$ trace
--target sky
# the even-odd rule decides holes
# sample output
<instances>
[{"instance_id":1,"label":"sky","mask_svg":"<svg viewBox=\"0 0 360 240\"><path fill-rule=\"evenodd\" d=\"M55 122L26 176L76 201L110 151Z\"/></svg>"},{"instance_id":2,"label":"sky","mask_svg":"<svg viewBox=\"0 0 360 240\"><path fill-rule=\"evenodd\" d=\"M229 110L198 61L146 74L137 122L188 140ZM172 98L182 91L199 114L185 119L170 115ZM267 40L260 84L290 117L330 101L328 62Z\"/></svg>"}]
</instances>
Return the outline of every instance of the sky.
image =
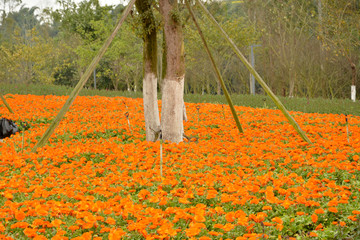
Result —
<instances>
[{"instance_id":1,"label":"sky","mask_svg":"<svg viewBox=\"0 0 360 240\"><path fill-rule=\"evenodd\" d=\"M31 8L32 6L36 6L42 9L49 7L56 8L56 0L22 0L22 4L26 4L27 7ZM116 5L125 2L122 0L99 0L101 5ZM81 0L73 0L76 2L81 2Z\"/></svg>"}]
</instances>

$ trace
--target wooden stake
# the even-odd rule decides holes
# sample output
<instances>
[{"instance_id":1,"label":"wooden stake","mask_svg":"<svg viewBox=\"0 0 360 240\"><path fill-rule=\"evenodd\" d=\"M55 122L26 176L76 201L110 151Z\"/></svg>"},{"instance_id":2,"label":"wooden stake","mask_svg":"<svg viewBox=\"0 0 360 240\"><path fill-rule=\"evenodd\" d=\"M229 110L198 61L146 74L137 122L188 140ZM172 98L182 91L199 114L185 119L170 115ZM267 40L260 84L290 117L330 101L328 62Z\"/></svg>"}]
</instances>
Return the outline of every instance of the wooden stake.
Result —
<instances>
[{"instance_id":1,"label":"wooden stake","mask_svg":"<svg viewBox=\"0 0 360 240\"><path fill-rule=\"evenodd\" d=\"M9 111L10 113L14 114L14 112L11 108L9 104L8 104L6 100L3 96L4 95L0 95L0 97L2 100L4 104Z\"/></svg>"},{"instance_id":2,"label":"wooden stake","mask_svg":"<svg viewBox=\"0 0 360 240\"><path fill-rule=\"evenodd\" d=\"M132 133L132 130L131 125L129 119L129 113L127 112L126 111L125 116L127 119L129 127L130 132Z\"/></svg>"},{"instance_id":3,"label":"wooden stake","mask_svg":"<svg viewBox=\"0 0 360 240\"><path fill-rule=\"evenodd\" d=\"M24 134L25 136L24 130L23 128L22 133L22 148L21 152L23 152L24 148L24 143L25 139Z\"/></svg>"},{"instance_id":4,"label":"wooden stake","mask_svg":"<svg viewBox=\"0 0 360 240\"><path fill-rule=\"evenodd\" d=\"M348 143L350 143L349 137L349 133L348 122L347 114L345 114L346 125L346 129L347 139Z\"/></svg>"},{"instance_id":5,"label":"wooden stake","mask_svg":"<svg viewBox=\"0 0 360 240\"><path fill-rule=\"evenodd\" d=\"M196 107L198 115L198 124L199 122L200 116L199 109L200 111L200 106L198 104Z\"/></svg>"},{"instance_id":6,"label":"wooden stake","mask_svg":"<svg viewBox=\"0 0 360 240\"><path fill-rule=\"evenodd\" d=\"M163 166L162 168L163 162L163 150L162 145L163 141L164 140L160 139L160 170L161 180L163 177Z\"/></svg>"},{"instance_id":7,"label":"wooden stake","mask_svg":"<svg viewBox=\"0 0 360 240\"><path fill-rule=\"evenodd\" d=\"M46 131L39 141L32 150L32 152L36 152L37 149L44 146L62 119L69 109L83 87L95 69L97 65L105 53L108 48L115 37L121 26L130 12L132 7L136 0L131 0L127 7L123 13L122 16L113 32L109 38L105 42L95 58L94 58L82 77L71 93L65 104L63 106Z\"/></svg>"},{"instance_id":8,"label":"wooden stake","mask_svg":"<svg viewBox=\"0 0 360 240\"><path fill-rule=\"evenodd\" d=\"M204 36L194 14L188 1L185 1L186 5L195 24L199 34L203 42L205 48L207 52L215 72L219 82L220 82L222 88L227 101L229 105L234 119L236 123L238 129L241 135L243 133L243 129L242 128L235 109L229 94L226 87L219 70L218 69L211 53Z\"/></svg>"},{"instance_id":9,"label":"wooden stake","mask_svg":"<svg viewBox=\"0 0 360 240\"><path fill-rule=\"evenodd\" d=\"M271 90L264 81L261 77L251 65L245 57L240 51L234 43L227 34L218 23L216 20L206 8L200 0L196 0L207 17L220 32L224 37L230 45L233 50L237 55L250 72L255 78L265 91L271 98L279 109L280 109L288 120L291 125L292 125L302 138L305 141L310 144L313 144L310 140L289 113L281 102Z\"/></svg>"}]
</instances>

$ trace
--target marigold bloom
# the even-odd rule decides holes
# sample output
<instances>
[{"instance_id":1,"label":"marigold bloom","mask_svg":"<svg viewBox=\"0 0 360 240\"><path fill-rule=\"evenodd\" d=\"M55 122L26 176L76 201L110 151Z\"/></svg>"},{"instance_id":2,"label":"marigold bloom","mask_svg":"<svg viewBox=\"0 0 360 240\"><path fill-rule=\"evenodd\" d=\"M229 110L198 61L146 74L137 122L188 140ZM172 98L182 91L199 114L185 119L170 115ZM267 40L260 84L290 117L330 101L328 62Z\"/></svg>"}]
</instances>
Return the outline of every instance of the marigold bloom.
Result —
<instances>
[{"instance_id":1,"label":"marigold bloom","mask_svg":"<svg viewBox=\"0 0 360 240\"><path fill-rule=\"evenodd\" d=\"M272 207L270 206L265 206L261 209L264 210L272 210Z\"/></svg>"},{"instance_id":2,"label":"marigold bloom","mask_svg":"<svg viewBox=\"0 0 360 240\"><path fill-rule=\"evenodd\" d=\"M47 240L47 238L46 237L41 235L38 235L34 237L33 240ZM63 238L60 240L66 240L69 238ZM56 238L52 238L52 240L58 240Z\"/></svg>"},{"instance_id":3,"label":"marigold bloom","mask_svg":"<svg viewBox=\"0 0 360 240\"><path fill-rule=\"evenodd\" d=\"M24 212L22 211L17 211L15 214L15 219L19 221L20 221L24 220L26 216Z\"/></svg>"},{"instance_id":4,"label":"marigold bloom","mask_svg":"<svg viewBox=\"0 0 360 240\"><path fill-rule=\"evenodd\" d=\"M316 223L318 220L318 216L316 214L312 214L311 217L313 223Z\"/></svg>"},{"instance_id":5,"label":"marigold bloom","mask_svg":"<svg viewBox=\"0 0 360 240\"><path fill-rule=\"evenodd\" d=\"M234 222L235 220L235 213L233 212L228 212L225 216L226 221L230 222Z\"/></svg>"},{"instance_id":6,"label":"marigold bloom","mask_svg":"<svg viewBox=\"0 0 360 240\"><path fill-rule=\"evenodd\" d=\"M200 240L211 240L211 238L206 236L203 236L198 239Z\"/></svg>"},{"instance_id":7,"label":"marigold bloom","mask_svg":"<svg viewBox=\"0 0 360 240\"><path fill-rule=\"evenodd\" d=\"M211 199L216 197L218 193L216 190L208 190L206 199Z\"/></svg>"},{"instance_id":8,"label":"marigold bloom","mask_svg":"<svg viewBox=\"0 0 360 240\"><path fill-rule=\"evenodd\" d=\"M271 221L278 223L278 224L282 224L283 222L283 220L279 217L275 217L271 219L273 220Z\"/></svg>"},{"instance_id":9,"label":"marigold bloom","mask_svg":"<svg viewBox=\"0 0 360 240\"><path fill-rule=\"evenodd\" d=\"M353 209L352 214L359 215L360 213L360 211L358 210L354 210Z\"/></svg>"},{"instance_id":10,"label":"marigold bloom","mask_svg":"<svg viewBox=\"0 0 360 240\"><path fill-rule=\"evenodd\" d=\"M336 213L338 212L338 209L334 207L330 207L328 210L329 212Z\"/></svg>"},{"instance_id":11,"label":"marigold bloom","mask_svg":"<svg viewBox=\"0 0 360 240\"><path fill-rule=\"evenodd\" d=\"M280 231L282 231L283 227L283 224L277 224L276 226L276 230L277 229Z\"/></svg>"},{"instance_id":12,"label":"marigold bloom","mask_svg":"<svg viewBox=\"0 0 360 240\"><path fill-rule=\"evenodd\" d=\"M24 231L23 231L26 236L30 238L35 238L33 237L37 236L37 229L27 228L25 228Z\"/></svg>"},{"instance_id":13,"label":"marigold bloom","mask_svg":"<svg viewBox=\"0 0 360 240\"><path fill-rule=\"evenodd\" d=\"M110 224L111 225L115 225L116 223L115 219L111 217L108 217L106 221L106 223Z\"/></svg>"},{"instance_id":14,"label":"marigold bloom","mask_svg":"<svg viewBox=\"0 0 360 240\"><path fill-rule=\"evenodd\" d=\"M114 228L110 230L109 239L110 240L120 240L122 237L123 236L127 233L120 228Z\"/></svg>"},{"instance_id":15,"label":"marigold bloom","mask_svg":"<svg viewBox=\"0 0 360 240\"><path fill-rule=\"evenodd\" d=\"M189 228L185 230L186 236L189 237L193 237L197 235L201 232L201 229L197 228Z\"/></svg>"},{"instance_id":16,"label":"marigold bloom","mask_svg":"<svg viewBox=\"0 0 360 240\"><path fill-rule=\"evenodd\" d=\"M24 222L18 222L16 223L11 225L11 229L18 228L24 228L24 229L28 227L30 225L28 223Z\"/></svg>"},{"instance_id":17,"label":"marigold bloom","mask_svg":"<svg viewBox=\"0 0 360 240\"><path fill-rule=\"evenodd\" d=\"M205 222L206 220L206 218L202 215L195 215L194 220L198 222Z\"/></svg>"},{"instance_id":18,"label":"marigold bloom","mask_svg":"<svg viewBox=\"0 0 360 240\"><path fill-rule=\"evenodd\" d=\"M321 209L316 209L315 212L315 214L324 214L325 213L323 209L319 208Z\"/></svg>"},{"instance_id":19,"label":"marigold bloom","mask_svg":"<svg viewBox=\"0 0 360 240\"><path fill-rule=\"evenodd\" d=\"M316 230L322 229L323 227L324 226L320 223L315 229Z\"/></svg>"},{"instance_id":20,"label":"marigold bloom","mask_svg":"<svg viewBox=\"0 0 360 240\"><path fill-rule=\"evenodd\" d=\"M350 215L352 216L348 216L347 218L352 221L357 221L357 219L356 215Z\"/></svg>"}]
</instances>

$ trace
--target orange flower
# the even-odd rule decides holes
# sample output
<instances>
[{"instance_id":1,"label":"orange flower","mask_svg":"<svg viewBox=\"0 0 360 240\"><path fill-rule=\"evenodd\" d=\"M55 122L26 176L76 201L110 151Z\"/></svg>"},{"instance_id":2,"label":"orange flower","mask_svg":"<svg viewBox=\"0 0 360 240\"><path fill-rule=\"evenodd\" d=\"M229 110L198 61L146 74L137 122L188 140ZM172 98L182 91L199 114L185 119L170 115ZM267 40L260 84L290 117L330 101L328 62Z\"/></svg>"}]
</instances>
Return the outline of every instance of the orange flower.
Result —
<instances>
[{"instance_id":1,"label":"orange flower","mask_svg":"<svg viewBox=\"0 0 360 240\"><path fill-rule=\"evenodd\" d=\"M316 209L315 212L315 214L324 214L325 213L323 209L319 208L321 209Z\"/></svg>"},{"instance_id":2,"label":"orange flower","mask_svg":"<svg viewBox=\"0 0 360 240\"><path fill-rule=\"evenodd\" d=\"M123 237L122 236L126 235L126 232L119 228L116 229L114 228L110 230L110 233L108 239L111 240L119 240Z\"/></svg>"},{"instance_id":3,"label":"orange flower","mask_svg":"<svg viewBox=\"0 0 360 240\"><path fill-rule=\"evenodd\" d=\"M312 237L317 237L318 235L318 234L314 232L310 232L309 236Z\"/></svg>"},{"instance_id":4,"label":"orange flower","mask_svg":"<svg viewBox=\"0 0 360 240\"><path fill-rule=\"evenodd\" d=\"M30 225L28 223L24 222L18 222L16 223L11 225L11 229L18 228L24 228L24 229L28 227Z\"/></svg>"},{"instance_id":5,"label":"orange flower","mask_svg":"<svg viewBox=\"0 0 360 240\"><path fill-rule=\"evenodd\" d=\"M144 200L148 198L148 196L152 195L151 194L148 190L144 189L142 189L138 194L139 200Z\"/></svg>"},{"instance_id":6,"label":"orange flower","mask_svg":"<svg viewBox=\"0 0 360 240\"><path fill-rule=\"evenodd\" d=\"M64 224L64 222L58 219L56 219L51 222L52 226L57 227L58 227L62 224Z\"/></svg>"},{"instance_id":7,"label":"orange flower","mask_svg":"<svg viewBox=\"0 0 360 240\"><path fill-rule=\"evenodd\" d=\"M29 238L35 238L33 237L37 236L37 229L27 228L25 228L23 232L24 232L25 235Z\"/></svg>"},{"instance_id":8,"label":"orange flower","mask_svg":"<svg viewBox=\"0 0 360 240\"><path fill-rule=\"evenodd\" d=\"M318 216L316 214L312 214L311 217L313 223L316 223L318 220Z\"/></svg>"},{"instance_id":9,"label":"orange flower","mask_svg":"<svg viewBox=\"0 0 360 240\"><path fill-rule=\"evenodd\" d=\"M357 219L356 215L350 215L352 216L348 216L347 218L352 221L357 221Z\"/></svg>"},{"instance_id":10,"label":"orange flower","mask_svg":"<svg viewBox=\"0 0 360 240\"><path fill-rule=\"evenodd\" d=\"M115 225L116 223L115 219L114 219L110 217L108 217L106 221L106 223L110 224L111 225Z\"/></svg>"},{"instance_id":11,"label":"orange flower","mask_svg":"<svg viewBox=\"0 0 360 240\"><path fill-rule=\"evenodd\" d=\"M24 220L26 216L24 212L22 211L17 211L15 214L15 219L19 221L20 221Z\"/></svg>"},{"instance_id":12,"label":"orange flower","mask_svg":"<svg viewBox=\"0 0 360 240\"><path fill-rule=\"evenodd\" d=\"M196 216L195 214L194 220L198 222L205 222L206 220L206 219L203 215L197 214Z\"/></svg>"},{"instance_id":13,"label":"orange flower","mask_svg":"<svg viewBox=\"0 0 360 240\"><path fill-rule=\"evenodd\" d=\"M191 202L186 198L184 198L180 197L179 199L179 203L186 204L190 204Z\"/></svg>"},{"instance_id":14,"label":"orange flower","mask_svg":"<svg viewBox=\"0 0 360 240\"><path fill-rule=\"evenodd\" d=\"M222 229L226 232L231 231L234 227L234 225L230 223L226 223L223 227Z\"/></svg>"},{"instance_id":15,"label":"orange flower","mask_svg":"<svg viewBox=\"0 0 360 240\"><path fill-rule=\"evenodd\" d=\"M281 224L277 224L276 226L276 230L277 229L280 231L282 231L283 227L283 225Z\"/></svg>"},{"instance_id":16,"label":"orange flower","mask_svg":"<svg viewBox=\"0 0 360 240\"><path fill-rule=\"evenodd\" d=\"M198 239L200 240L211 240L211 238L206 236L203 236Z\"/></svg>"},{"instance_id":17,"label":"orange flower","mask_svg":"<svg viewBox=\"0 0 360 240\"><path fill-rule=\"evenodd\" d=\"M338 212L337 208L333 207L331 207L327 210L329 210L329 212L336 213Z\"/></svg>"},{"instance_id":18,"label":"orange flower","mask_svg":"<svg viewBox=\"0 0 360 240\"><path fill-rule=\"evenodd\" d=\"M278 224L282 224L283 222L283 221L280 217L276 217L271 219L273 220L271 221L278 223Z\"/></svg>"},{"instance_id":19,"label":"orange flower","mask_svg":"<svg viewBox=\"0 0 360 240\"><path fill-rule=\"evenodd\" d=\"M73 226L68 227L69 230L74 231L79 229L80 227L75 225L71 225Z\"/></svg>"},{"instance_id":20,"label":"orange flower","mask_svg":"<svg viewBox=\"0 0 360 240\"><path fill-rule=\"evenodd\" d=\"M13 199L13 197L12 193L6 191L4 194L4 197L8 199Z\"/></svg>"},{"instance_id":21,"label":"orange flower","mask_svg":"<svg viewBox=\"0 0 360 240\"><path fill-rule=\"evenodd\" d=\"M244 216L240 217L239 217L237 221L240 226L247 226L248 224L248 217Z\"/></svg>"},{"instance_id":22,"label":"orange flower","mask_svg":"<svg viewBox=\"0 0 360 240\"><path fill-rule=\"evenodd\" d=\"M272 210L272 207L270 206L265 206L261 209L264 210Z\"/></svg>"},{"instance_id":23,"label":"orange flower","mask_svg":"<svg viewBox=\"0 0 360 240\"><path fill-rule=\"evenodd\" d=\"M201 232L201 229L197 228L193 227L195 228L189 228L185 230L186 236L189 237L193 237L197 235Z\"/></svg>"},{"instance_id":24,"label":"orange flower","mask_svg":"<svg viewBox=\"0 0 360 240\"><path fill-rule=\"evenodd\" d=\"M216 190L208 190L207 196L206 199L211 199L216 197L218 193Z\"/></svg>"},{"instance_id":25,"label":"orange flower","mask_svg":"<svg viewBox=\"0 0 360 240\"><path fill-rule=\"evenodd\" d=\"M225 217L226 221L230 222L234 222L235 220L235 213L234 212L230 212L226 214Z\"/></svg>"},{"instance_id":26,"label":"orange flower","mask_svg":"<svg viewBox=\"0 0 360 240\"><path fill-rule=\"evenodd\" d=\"M324 226L320 223L315 229L316 230L322 229L323 227Z\"/></svg>"},{"instance_id":27,"label":"orange flower","mask_svg":"<svg viewBox=\"0 0 360 240\"><path fill-rule=\"evenodd\" d=\"M217 236L222 235L222 233L214 231L209 231L208 234L213 236Z\"/></svg>"},{"instance_id":28,"label":"orange flower","mask_svg":"<svg viewBox=\"0 0 360 240\"><path fill-rule=\"evenodd\" d=\"M38 235L34 237L33 240L47 240L47 238L46 237L41 235ZM53 238L52 238L52 240L57 240ZM64 237L63 240L65 240Z\"/></svg>"},{"instance_id":29,"label":"orange flower","mask_svg":"<svg viewBox=\"0 0 360 240\"><path fill-rule=\"evenodd\" d=\"M78 237L73 238L73 240L91 240L92 238L92 231L88 232L87 232Z\"/></svg>"}]
</instances>

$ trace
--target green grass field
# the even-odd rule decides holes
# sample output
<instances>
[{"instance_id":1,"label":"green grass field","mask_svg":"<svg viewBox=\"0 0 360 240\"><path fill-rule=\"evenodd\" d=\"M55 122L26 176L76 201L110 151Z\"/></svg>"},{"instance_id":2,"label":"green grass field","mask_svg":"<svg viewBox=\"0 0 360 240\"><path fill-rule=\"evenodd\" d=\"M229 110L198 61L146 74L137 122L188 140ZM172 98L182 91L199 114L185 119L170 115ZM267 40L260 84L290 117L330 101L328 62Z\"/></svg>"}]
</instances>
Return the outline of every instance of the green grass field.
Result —
<instances>
[{"instance_id":1,"label":"green grass field","mask_svg":"<svg viewBox=\"0 0 360 240\"><path fill-rule=\"evenodd\" d=\"M287 109L291 111L296 111L312 113L328 113L343 114L360 115L360 102L353 102L349 99L323 99L319 98L315 99L279 97L279 98ZM69 95L73 91L71 87L51 85L35 85L31 84L27 85L24 84L20 85L0 84L0 88L3 95L10 94L17 94L24 95L28 94L37 95ZM265 95L231 95L232 99L235 105L240 106L245 106L257 108L265 108L276 109L275 105L269 97ZM142 92L125 92L88 89L83 89L80 93L81 96L95 96L95 95L112 97L115 96L122 96L134 98L142 98ZM210 103L227 104L225 97L222 95L211 95L189 94L185 96L185 101L195 103Z\"/></svg>"}]
</instances>

